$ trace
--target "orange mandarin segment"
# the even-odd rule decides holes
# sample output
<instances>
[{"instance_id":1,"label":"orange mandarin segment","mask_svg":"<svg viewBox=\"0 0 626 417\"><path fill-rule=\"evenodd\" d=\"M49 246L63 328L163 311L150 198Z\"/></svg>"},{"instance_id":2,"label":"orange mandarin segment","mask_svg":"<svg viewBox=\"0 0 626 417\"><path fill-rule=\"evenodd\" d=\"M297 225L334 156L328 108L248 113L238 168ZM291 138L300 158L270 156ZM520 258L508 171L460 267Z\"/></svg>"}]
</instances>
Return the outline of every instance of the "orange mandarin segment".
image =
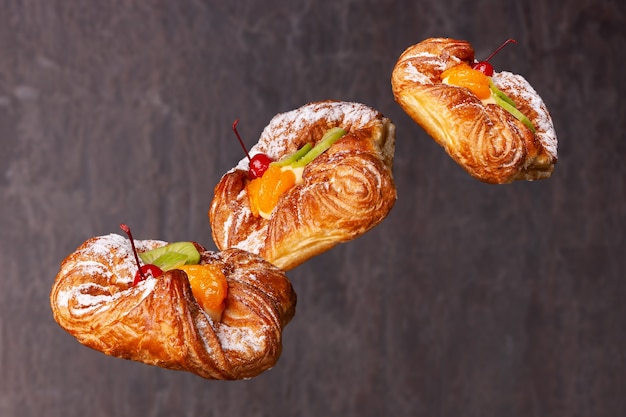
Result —
<instances>
[{"instance_id":1,"label":"orange mandarin segment","mask_svg":"<svg viewBox=\"0 0 626 417\"><path fill-rule=\"evenodd\" d=\"M259 216L259 189L260 191L262 177L257 177L251 181L247 184L246 189L248 195L250 208L251 211L254 216Z\"/></svg>"},{"instance_id":2,"label":"orange mandarin segment","mask_svg":"<svg viewBox=\"0 0 626 417\"><path fill-rule=\"evenodd\" d=\"M221 319L222 313L225 308L225 301L228 290L228 283L222 271L218 266L209 264L201 265L184 265L177 268L183 271L187 274L193 294L197 302L214 321L219 322Z\"/></svg>"},{"instance_id":3,"label":"orange mandarin segment","mask_svg":"<svg viewBox=\"0 0 626 417\"><path fill-rule=\"evenodd\" d=\"M259 211L264 214L269 215L277 204L281 195L295 185L296 181L295 173L288 169L283 170L281 167L271 166L265 173L262 178L258 196Z\"/></svg>"},{"instance_id":4,"label":"orange mandarin segment","mask_svg":"<svg viewBox=\"0 0 626 417\"><path fill-rule=\"evenodd\" d=\"M296 175L291 169L271 164L262 177L254 179L247 184L246 189L248 195L251 213L255 216L261 216L267 219L277 204L280 196L291 188L296 184Z\"/></svg>"},{"instance_id":5,"label":"orange mandarin segment","mask_svg":"<svg viewBox=\"0 0 626 417\"><path fill-rule=\"evenodd\" d=\"M448 84L467 88L481 100L488 99L491 95L491 91L489 87L489 77L480 71L472 69L467 63L462 63L448 69L442 73L442 80L447 79L446 82Z\"/></svg>"}]
</instances>

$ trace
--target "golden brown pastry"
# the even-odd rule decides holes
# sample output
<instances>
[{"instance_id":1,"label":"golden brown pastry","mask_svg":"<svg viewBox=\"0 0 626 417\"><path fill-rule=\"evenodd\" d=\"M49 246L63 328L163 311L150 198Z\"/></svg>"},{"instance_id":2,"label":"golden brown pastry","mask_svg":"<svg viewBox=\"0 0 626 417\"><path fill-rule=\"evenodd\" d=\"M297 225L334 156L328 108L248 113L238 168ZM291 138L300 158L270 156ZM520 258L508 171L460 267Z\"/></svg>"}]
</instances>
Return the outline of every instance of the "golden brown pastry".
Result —
<instances>
[{"instance_id":1,"label":"golden brown pastry","mask_svg":"<svg viewBox=\"0 0 626 417\"><path fill-rule=\"evenodd\" d=\"M220 321L214 321L199 305L194 296L186 273L178 269L171 270L156 278L149 277L133 286L133 278L137 269L129 239L115 234L89 239L63 261L50 295L51 306L55 320L81 343L109 355L170 369L188 371L208 379L240 379L253 377L275 365L281 353L282 330L295 314L296 294L282 271L255 255L236 249L215 253L206 251L196 244L201 254L201 264L226 278L227 286L226 303ZM156 240L136 240L137 251L142 252L167 244Z\"/></svg>"},{"instance_id":2,"label":"golden brown pastry","mask_svg":"<svg viewBox=\"0 0 626 417\"><path fill-rule=\"evenodd\" d=\"M395 98L405 112L442 146L451 157L473 177L489 183L507 183L517 180L533 180L549 178L557 161L557 140L552 121L544 102L532 87L522 76L506 72L495 72L490 77L496 89L490 88L488 84L485 97L457 82L452 82L451 71L476 63L472 46L466 41L444 38L430 38L406 49L399 58L392 73L392 87ZM516 109L506 110L507 104L502 104L497 89L513 100ZM521 113L527 120L518 119L513 113Z\"/></svg>"},{"instance_id":3,"label":"golden brown pastry","mask_svg":"<svg viewBox=\"0 0 626 417\"><path fill-rule=\"evenodd\" d=\"M336 101L311 103L292 111L276 115L263 131L258 142L250 151L251 155L263 153L276 162L308 145L313 147L321 141L328 129L339 128L345 130L345 135L303 168L300 182L280 195L275 206L263 216L251 210L250 178L248 174L248 159L242 159L237 166L225 174L215 188L209 215L214 241L221 250L234 247L258 254L283 270L288 270L342 242L346 242L365 233L384 219L396 201L396 190L392 174L392 166L395 142L395 128L391 121L375 110L362 104Z\"/></svg>"}]
</instances>

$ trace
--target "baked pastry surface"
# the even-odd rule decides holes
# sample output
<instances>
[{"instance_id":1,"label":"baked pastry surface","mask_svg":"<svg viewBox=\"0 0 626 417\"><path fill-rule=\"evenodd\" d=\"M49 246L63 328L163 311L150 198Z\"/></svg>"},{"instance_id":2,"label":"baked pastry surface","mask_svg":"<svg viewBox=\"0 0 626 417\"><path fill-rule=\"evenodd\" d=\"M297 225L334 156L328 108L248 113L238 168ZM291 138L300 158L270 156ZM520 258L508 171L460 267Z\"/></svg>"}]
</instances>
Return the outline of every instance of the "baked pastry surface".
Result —
<instances>
[{"instance_id":1,"label":"baked pastry surface","mask_svg":"<svg viewBox=\"0 0 626 417\"><path fill-rule=\"evenodd\" d=\"M303 183L292 188L281 196L269 219L254 216L251 211L246 186L249 181L247 158L242 159L237 166L225 174L215 188L209 214L214 241L221 250L236 247L259 255L283 270L288 270L342 242L346 242L363 234L381 222L388 214L396 201L396 190L392 172L393 157L395 146L395 127L390 120L377 111L362 104L336 101L313 102L295 110L276 115L263 131L257 144L250 149L250 154L264 153L274 160L293 153L307 143L315 145L329 128L340 127L347 131L346 135L306 166L302 174Z\"/></svg>"},{"instance_id":2,"label":"baked pastry surface","mask_svg":"<svg viewBox=\"0 0 626 417\"><path fill-rule=\"evenodd\" d=\"M430 38L408 48L400 56L392 72L392 89L396 100L406 113L417 123L462 167L473 177L488 183L509 183L515 180L536 180L550 177L557 161L557 139L551 117L544 102L534 89L522 76L506 72L494 72L492 79L495 85L515 102L519 110L531 121L535 128L535 133L498 104L492 103L485 104L466 88L442 83L442 73L448 69L463 62L471 65L474 61L474 50L467 41L444 38Z\"/></svg>"},{"instance_id":3,"label":"baked pastry surface","mask_svg":"<svg viewBox=\"0 0 626 417\"><path fill-rule=\"evenodd\" d=\"M129 240L114 234L89 239L63 261L50 295L50 300L54 319L81 343L109 355L170 369L188 371L208 379L240 379L253 377L275 365L281 353L283 327L294 317L296 296L290 283L282 271L259 257L237 249L231 249L217 253L209 252L197 245L201 252L201 264L209 263L219 266L229 283L225 309L220 322L213 321L198 304L194 297L186 274L180 270L172 270L157 278L149 278L132 287L132 282L137 269ZM136 240L137 251L142 252L167 244L157 240Z\"/></svg>"}]
</instances>

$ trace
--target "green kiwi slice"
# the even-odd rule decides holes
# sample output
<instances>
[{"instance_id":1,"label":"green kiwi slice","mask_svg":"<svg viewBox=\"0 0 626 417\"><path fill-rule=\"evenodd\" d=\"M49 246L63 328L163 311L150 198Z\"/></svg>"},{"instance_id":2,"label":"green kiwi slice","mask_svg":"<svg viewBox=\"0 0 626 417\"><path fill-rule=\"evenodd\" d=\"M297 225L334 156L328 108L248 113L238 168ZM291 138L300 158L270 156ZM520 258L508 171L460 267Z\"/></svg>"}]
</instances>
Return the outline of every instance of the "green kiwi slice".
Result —
<instances>
[{"instance_id":1,"label":"green kiwi slice","mask_svg":"<svg viewBox=\"0 0 626 417\"><path fill-rule=\"evenodd\" d=\"M200 254L193 243L189 242L176 242L144 252L138 254L144 263L156 265L164 271L170 270L186 264L198 264L200 261Z\"/></svg>"},{"instance_id":2,"label":"green kiwi slice","mask_svg":"<svg viewBox=\"0 0 626 417\"><path fill-rule=\"evenodd\" d=\"M295 152L289 155L278 161L270 163L277 166L286 166L290 165L298 160L308 153L312 149L312 145L310 143L306 143L305 145Z\"/></svg>"},{"instance_id":3,"label":"green kiwi slice","mask_svg":"<svg viewBox=\"0 0 626 417\"><path fill-rule=\"evenodd\" d=\"M295 162L290 165L294 168L306 166L309 163L332 146L336 142L340 139L346 134L345 130L339 127L335 127L326 131L326 132L320 141L309 151L299 159Z\"/></svg>"}]
</instances>

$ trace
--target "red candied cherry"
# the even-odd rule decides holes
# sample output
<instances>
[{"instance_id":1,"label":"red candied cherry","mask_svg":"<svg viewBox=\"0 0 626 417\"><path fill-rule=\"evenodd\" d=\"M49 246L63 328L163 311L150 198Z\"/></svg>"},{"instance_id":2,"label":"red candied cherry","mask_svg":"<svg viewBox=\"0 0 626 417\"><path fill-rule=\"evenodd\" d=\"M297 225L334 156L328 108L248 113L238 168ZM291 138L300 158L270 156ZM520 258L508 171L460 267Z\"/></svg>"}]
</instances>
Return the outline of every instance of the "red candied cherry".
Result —
<instances>
[{"instance_id":1,"label":"red candied cherry","mask_svg":"<svg viewBox=\"0 0 626 417\"><path fill-rule=\"evenodd\" d=\"M163 271L157 266L151 264L141 265L137 271L134 278L132 285L133 286L137 285L141 281L145 280L149 277L157 278L163 275Z\"/></svg>"},{"instance_id":2,"label":"red candied cherry","mask_svg":"<svg viewBox=\"0 0 626 417\"><path fill-rule=\"evenodd\" d=\"M131 286L136 286L139 282L147 279L148 275L152 277L157 278L163 275L163 271L156 265L148 264L142 266L140 263L130 228L124 224L120 224L120 228L128 235L138 269L135 275L133 282Z\"/></svg>"},{"instance_id":3,"label":"red candied cherry","mask_svg":"<svg viewBox=\"0 0 626 417\"><path fill-rule=\"evenodd\" d=\"M518 43L513 39L508 39L487 57L484 61L480 61L473 63L472 68L481 72L487 76L492 76L494 72L493 66L488 62L494 56L509 43Z\"/></svg>"},{"instance_id":4,"label":"red candied cherry","mask_svg":"<svg viewBox=\"0 0 626 417\"><path fill-rule=\"evenodd\" d=\"M249 175L251 179L259 178L263 175L268 168L272 160L266 155L262 153L255 154L253 157L250 157L249 153L240 136L238 132L236 127L239 121L237 118L233 124L232 128L236 135L242 147L248 158L249 162Z\"/></svg>"},{"instance_id":5,"label":"red candied cherry","mask_svg":"<svg viewBox=\"0 0 626 417\"><path fill-rule=\"evenodd\" d=\"M251 180L262 176L268 168L272 160L266 155L262 153L258 153L253 156L250 160L249 166L250 165L249 169Z\"/></svg>"}]
</instances>

